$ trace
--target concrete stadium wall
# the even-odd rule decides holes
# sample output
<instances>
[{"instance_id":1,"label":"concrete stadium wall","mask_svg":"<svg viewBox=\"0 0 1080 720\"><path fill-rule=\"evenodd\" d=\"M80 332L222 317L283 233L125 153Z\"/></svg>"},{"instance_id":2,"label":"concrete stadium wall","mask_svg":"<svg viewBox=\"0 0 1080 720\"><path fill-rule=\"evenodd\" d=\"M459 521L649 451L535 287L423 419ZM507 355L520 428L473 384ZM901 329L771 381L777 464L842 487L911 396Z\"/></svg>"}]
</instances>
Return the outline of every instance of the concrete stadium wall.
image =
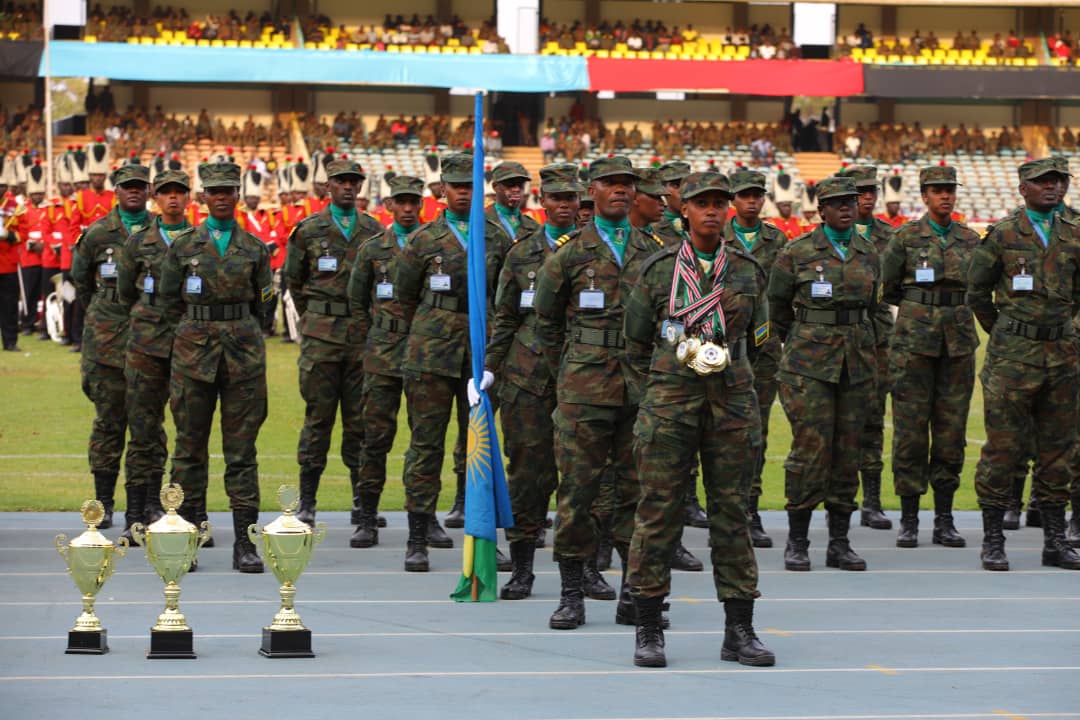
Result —
<instances>
[{"instance_id":1,"label":"concrete stadium wall","mask_svg":"<svg viewBox=\"0 0 1080 720\"><path fill-rule=\"evenodd\" d=\"M1073 105L1069 106L1061 105L1058 110L1058 124L1062 126L1068 126L1074 128L1080 127L1080 105Z\"/></svg>"},{"instance_id":2,"label":"concrete stadium wall","mask_svg":"<svg viewBox=\"0 0 1080 720\"><path fill-rule=\"evenodd\" d=\"M849 35L862 23L877 34L881 24L881 10L880 6L864 5L859 5L839 5L837 17L838 33L842 36Z\"/></svg>"},{"instance_id":3,"label":"concrete stadium wall","mask_svg":"<svg viewBox=\"0 0 1080 720\"><path fill-rule=\"evenodd\" d=\"M662 19L669 27L677 26L682 30L689 24L702 33L719 33L732 24L732 5L728 3L670 3L660 4L646 0L608 0L601 2L601 18L613 23L620 19L627 25L637 18L642 21ZM543 14L554 23L571 25L576 20L584 20L584 0L544 0Z\"/></svg>"},{"instance_id":4,"label":"concrete stadium wall","mask_svg":"<svg viewBox=\"0 0 1080 720\"><path fill-rule=\"evenodd\" d=\"M34 86L33 82L27 81L15 81L11 82L0 82L0 104L10 112L22 107L33 103L34 99Z\"/></svg>"},{"instance_id":5,"label":"concrete stadium wall","mask_svg":"<svg viewBox=\"0 0 1080 720\"><path fill-rule=\"evenodd\" d=\"M925 129L936 128L945 123L954 127L960 123L970 126L978 125L984 130L992 129L997 130L1003 125L1011 126L1018 120L1016 104L981 104L973 105L897 103L895 115L896 122L912 123L918 120Z\"/></svg>"},{"instance_id":6,"label":"concrete stadium wall","mask_svg":"<svg viewBox=\"0 0 1080 720\"><path fill-rule=\"evenodd\" d=\"M720 97L716 99L700 99L677 102L658 101L644 98L628 98L599 101L599 114L607 126L613 130L621 121L628 130L635 123L639 124L642 132L648 137L651 124L657 120L665 121L670 119L680 123L684 117L691 122L728 122L731 117L731 107L729 98ZM777 100L762 100L747 102L747 120L753 123L778 122L782 119L783 103ZM568 113L573 100L569 97L547 98L545 105L545 118L552 117L557 120Z\"/></svg>"},{"instance_id":7,"label":"concrete stadium wall","mask_svg":"<svg viewBox=\"0 0 1080 720\"><path fill-rule=\"evenodd\" d=\"M422 18L436 13L436 0L409 0L405 2L398 0L364 0L360 3L353 0L318 0L318 10L338 23L351 27L358 25L381 25L387 13L395 16L401 13L407 20L414 13ZM494 0L453 0L452 5L453 12L468 24L473 25L494 15Z\"/></svg>"},{"instance_id":8,"label":"concrete stadium wall","mask_svg":"<svg viewBox=\"0 0 1080 720\"><path fill-rule=\"evenodd\" d=\"M897 6L897 33L904 37L910 36L917 28L924 36L931 28L940 39L952 39L958 30L968 35L974 28L982 39L991 39L995 32L1006 33L1011 29L1017 29L1017 9L1002 7L985 7Z\"/></svg>"}]
</instances>

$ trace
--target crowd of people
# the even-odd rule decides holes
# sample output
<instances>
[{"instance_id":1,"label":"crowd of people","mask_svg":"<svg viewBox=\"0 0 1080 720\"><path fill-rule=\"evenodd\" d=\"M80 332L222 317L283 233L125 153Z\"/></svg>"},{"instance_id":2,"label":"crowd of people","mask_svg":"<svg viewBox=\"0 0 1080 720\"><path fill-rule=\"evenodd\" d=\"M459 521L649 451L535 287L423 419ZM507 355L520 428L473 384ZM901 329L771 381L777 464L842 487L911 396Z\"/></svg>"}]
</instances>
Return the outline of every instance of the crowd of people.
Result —
<instances>
[{"instance_id":1,"label":"crowd of people","mask_svg":"<svg viewBox=\"0 0 1080 720\"><path fill-rule=\"evenodd\" d=\"M839 149L846 157L853 158L865 157L890 164L912 161L921 158L935 157L957 153L978 154L997 154L1003 151L1016 151L1024 149L1024 141L1019 126L1003 126L998 132L984 131L976 124L969 128L962 122L955 127L944 125L936 129L924 129L919 121L910 124L873 123L866 125L860 122L853 126L838 128ZM1047 137L1057 135L1052 129Z\"/></svg>"},{"instance_id":2,"label":"crowd of people","mask_svg":"<svg viewBox=\"0 0 1080 720\"><path fill-rule=\"evenodd\" d=\"M43 40L43 25L40 5L36 3L21 4L7 3L0 7L0 40L10 39L29 40Z\"/></svg>"},{"instance_id":3,"label":"crowd of people","mask_svg":"<svg viewBox=\"0 0 1080 720\"><path fill-rule=\"evenodd\" d=\"M932 29L924 35L920 29L915 29L909 37L875 38L872 31L861 22L852 33L837 37L836 54L842 57L850 55L853 48L863 50L874 49L880 55L919 56L925 50L933 51L944 48L960 51L981 51L984 45L982 37L976 30L971 30L968 34L958 31L951 41L942 42ZM986 49L987 57L1005 59L1034 57L1035 53L1033 46L1011 29L1006 33L995 32ZM1051 42L1051 51L1055 46ZM1068 52L1072 52L1071 43Z\"/></svg>"}]
</instances>

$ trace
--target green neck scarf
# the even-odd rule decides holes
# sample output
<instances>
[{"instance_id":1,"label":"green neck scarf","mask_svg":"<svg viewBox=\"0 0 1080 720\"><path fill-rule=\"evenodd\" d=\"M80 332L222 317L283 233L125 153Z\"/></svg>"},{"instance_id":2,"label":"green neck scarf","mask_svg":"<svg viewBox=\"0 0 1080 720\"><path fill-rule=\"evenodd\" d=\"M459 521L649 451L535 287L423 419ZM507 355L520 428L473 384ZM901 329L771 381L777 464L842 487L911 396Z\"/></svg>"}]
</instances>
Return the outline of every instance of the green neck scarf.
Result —
<instances>
[{"instance_id":1,"label":"green neck scarf","mask_svg":"<svg viewBox=\"0 0 1080 720\"><path fill-rule=\"evenodd\" d=\"M357 211L355 207L344 209L332 203L329 205L332 218L345 237L349 238L352 229L357 216Z\"/></svg>"},{"instance_id":2,"label":"green neck scarf","mask_svg":"<svg viewBox=\"0 0 1080 720\"><path fill-rule=\"evenodd\" d=\"M952 223L951 219L946 225L940 225L928 216L927 217L928 223L934 232L937 234L942 245L944 247L947 241L947 237L951 229Z\"/></svg>"},{"instance_id":3,"label":"green neck scarf","mask_svg":"<svg viewBox=\"0 0 1080 720\"><path fill-rule=\"evenodd\" d=\"M235 227L235 220L220 221L209 215L206 219L206 223L210 235L220 255L224 256L230 242L233 228Z\"/></svg>"},{"instance_id":4,"label":"green neck scarf","mask_svg":"<svg viewBox=\"0 0 1080 720\"><path fill-rule=\"evenodd\" d=\"M572 224L565 228L561 228L545 222L544 227L545 236L549 245L553 246L555 242L558 238L575 230L577 225Z\"/></svg>"},{"instance_id":5,"label":"green neck scarf","mask_svg":"<svg viewBox=\"0 0 1080 720\"><path fill-rule=\"evenodd\" d=\"M176 224L168 224L160 220L159 221L160 234L167 245L171 245L176 236L178 235L190 226L186 219L182 219L180 223Z\"/></svg>"},{"instance_id":6,"label":"green neck scarf","mask_svg":"<svg viewBox=\"0 0 1080 720\"><path fill-rule=\"evenodd\" d=\"M628 218L624 218L618 222L611 222L597 215L592 218L602 237L606 237L613 247L620 263L620 265L625 255L625 251L631 228Z\"/></svg>"},{"instance_id":7,"label":"green neck scarf","mask_svg":"<svg viewBox=\"0 0 1080 720\"><path fill-rule=\"evenodd\" d=\"M678 214L669 209L665 208L663 212L663 216L668 220L673 222L678 219L681 219L681 215Z\"/></svg>"},{"instance_id":8,"label":"green neck scarf","mask_svg":"<svg viewBox=\"0 0 1080 720\"><path fill-rule=\"evenodd\" d=\"M118 213L122 223L129 234L147 225L149 220L149 213L144 209L134 213L126 211L118 207Z\"/></svg>"},{"instance_id":9,"label":"green neck scarf","mask_svg":"<svg viewBox=\"0 0 1080 720\"><path fill-rule=\"evenodd\" d=\"M392 224L393 231L395 235L399 247L403 248L408 235L416 229L417 225L406 228L402 226L395 220Z\"/></svg>"},{"instance_id":10,"label":"green neck scarf","mask_svg":"<svg viewBox=\"0 0 1080 720\"><path fill-rule=\"evenodd\" d=\"M759 236L762 225L760 220L756 226L752 228L742 227L734 217L732 221L733 230L743 246L749 252L751 252Z\"/></svg>"},{"instance_id":11,"label":"green neck scarf","mask_svg":"<svg viewBox=\"0 0 1080 720\"><path fill-rule=\"evenodd\" d=\"M1042 231L1042 235L1039 240L1046 246L1050 237L1052 231L1055 209L1045 213L1026 208L1025 211L1032 224Z\"/></svg>"},{"instance_id":12,"label":"green neck scarf","mask_svg":"<svg viewBox=\"0 0 1080 720\"><path fill-rule=\"evenodd\" d=\"M840 231L832 228L824 223L822 227L825 234L830 241L837 250L841 257L846 258L849 244L852 239L853 231L850 227L847 231Z\"/></svg>"},{"instance_id":13,"label":"green neck scarf","mask_svg":"<svg viewBox=\"0 0 1080 720\"><path fill-rule=\"evenodd\" d=\"M467 242L469 237L469 221L470 219L468 215L460 216L446 208L445 213L446 223L458 232L463 241Z\"/></svg>"}]
</instances>

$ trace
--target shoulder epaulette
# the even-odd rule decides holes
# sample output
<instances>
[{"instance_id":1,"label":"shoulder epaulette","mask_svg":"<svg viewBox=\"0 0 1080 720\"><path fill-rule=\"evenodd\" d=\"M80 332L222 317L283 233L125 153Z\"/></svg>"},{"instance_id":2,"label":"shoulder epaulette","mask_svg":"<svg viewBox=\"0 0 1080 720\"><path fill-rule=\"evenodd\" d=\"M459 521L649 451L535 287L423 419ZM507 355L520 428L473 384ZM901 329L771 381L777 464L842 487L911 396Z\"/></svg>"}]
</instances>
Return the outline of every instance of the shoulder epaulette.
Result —
<instances>
[{"instance_id":1,"label":"shoulder epaulette","mask_svg":"<svg viewBox=\"0 0 1080 720\"><path fill-rule=\"evenodd\" d=\"M555 241L554 250L558 250L568 243L571 240L579 236L581 232L581 229L575 229L569 233L562 235Z\"/></svg>"},{"instance_id":2,"label":"shoulder epaulette","mask_svg":"<svg viewBox=\"0 0 1080 720\"><path fill-rule=\"evenodd\" d=\"M654 232L652 235L652 239L656 242L659 247L664 247L664 241L659 235Z\"/></svg>"},{"instance_id":3,"label":"shoulder epaulette","mask_svg":"<svg viewBox=\"0 0 1080 720\"><path fill-rule=\"evenodd\" d=\"M649 256L643 263L638 274L642 277L651 267L664 258L677 254L680 245L674 244L666 246Z\"/></svg>"},{"instance_id":4,"label":"shoulder epaulette","mask_svg":"<svg viewBox=\"0 0 1080 720\"><path fill-rule=\"evenodd\" d=\"M1062 213L1058 212L1057 215L1058 218L1067 224L1074 227L1079 226L1075 218L1070 218L1066 216Z\"/></svg>"}]
</instances>

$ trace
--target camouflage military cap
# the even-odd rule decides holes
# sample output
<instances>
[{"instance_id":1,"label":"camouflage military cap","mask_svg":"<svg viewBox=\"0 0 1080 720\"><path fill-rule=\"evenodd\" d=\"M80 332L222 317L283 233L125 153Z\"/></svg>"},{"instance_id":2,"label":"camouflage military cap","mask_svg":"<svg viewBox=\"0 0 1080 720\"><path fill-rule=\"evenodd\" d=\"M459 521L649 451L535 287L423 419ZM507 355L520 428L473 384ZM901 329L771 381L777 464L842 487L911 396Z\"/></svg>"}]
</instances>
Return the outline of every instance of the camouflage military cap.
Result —
<instances>
[{"instance_id":1,"label":"camouflage military cap","mask_svg":"<svg viewBox=\"0 0 1080 720\"><path fill-rule=\"evenodd\" d=\"M713 191L719 191L729 198L732 197L731 185L726 175L713 171L690 173L680 184L679 197L684 201L705 193Z\"/></svg>"},{"instance_id":2,"label":"camouflage military cap","mask_svg":"<svg viewBox=\"0 0 1080 720\"><path fill-rule=\"evenodd\" d=\"M877 168L869 165L852 165L838 172L836 176L839 177L849 178L853 181L854 185L857 190L870 189L878 189Z\"/></svg>"},{"instance_id":3,"label":"camouflage military cap","mask_svg":"<svg viewBox=\"0 0 1080 720\"><path fill-rule=\"evenodd\" d=\"M112 172L111 180L114 186L118 186L130 182L141 182L147 185L150 185L150 167L137 164L126 164L118 168Z\"/></svg>"},{"instance_id":4,"label":"camouflage military cap","mask_svg":"<svg viewBox=\"0 0 1080 720\"><path fill-rule=\"evenodd\" d=\"M636 178L635 182L636 190L643 193L654 196L669 195L669 191L664 187L663 182L660 177L658 169L652 168L638 168L635 172Z\"/></svg>"},{"instance_id":5,"label":"camouflage military cap","mask_svg":"<svg viewBox=\"0 0 1080 720\"><path fill-rule=\"evenodd\" d=\"M545 193L573 192L578 193L583 192L583 187L578 181L577 174L578 170L577 166L571 163L557 163L545 166L540 169L541 191Z\"/></svg>"},{"instance_id":6,"label":"camouflage military cap","mask_svg":"<svg viewBox=\"0 0 1080 720\"><path fill-rule=\"evenodd\" d=\"M388 181L390 189L390 198L409 195L422 196L424 188L423 179L405 175L396 175Z\"/></svg>"},{"instance_id":7,"label":"camouflage military cap","mask_svg":"<svg viewBox=\"0 0 1080 720\"><path fill-rule=\"evenodd\" d=\"M817 199L819 203L832 198L850 196L855 196L859 194L854 182L851 178L842 176L832 176L821 180L816 186L817 190Z\"/></svg>"},{"instance_id":8,"label":"camouflage military cap","mask_svg":"<svg viewBox=\"0 0 1080 720\"><path fill-rule=\"evenodd\" d=\"M180 170L167 170L160 173L154 178L153 187L153 191L156 193L166 186L172 184L180 185L186 190L190 190L191 184L190 177L187 173Z\"/></svg>"},{"instance_id":9,"label":"camouflage military cap","mask_svg":"<svg viewBox=\"0 0 1080 720\"><path fill-rule=\"evenodd\" d=\"M1034 180L1049 173L1058 173L1070 177L1072 175L1068 172L1067 161L1063 168L1061 162L1054 158L1046 158L1023 163L1018 170L1019 178L1021 182Z\"/></svg>"},{"instance_id":10,"label":"camouflage military cap","mask_svg":"<svg viewBox=\"0 0 1080 720\"><path fill-rule=\"evenodd\" d=\"M602 178L623 175L637 177L631 162L627 157L618 155L613 156L600 158L594 161L589 167L589 181L594 181Z\"/></svg>"},{"instance_id":11,"label":"camouflage military cap","mask_svg":"<svg viewBox=\"0 0 1080 720\"><path fill-rule=\"evenodd\" d=\"M1068 158L1064 156L1054 156L1051 160L1058 169L1061 172L1071 177L1071 173L1069 171L1069 165Z\"/></svg>"},{"instance_id":12,"label":"camouflage military cap","mask_svg":"<svg viewBox=\"0 0 1080 720\"><path fill-rule=\"evenodd\" d=\"M492 183L503 183L511 180L518 179L528 182L531 178L527 170L522 164L511 161L505 161L494 167L492 174Z\"/></svg>"},{"instance_id":13,"label":"camouflage military cap","mask_svg":"<svg viewBox=\"0 0 1080 720\"><path fill-rule=\"evenodd\" d=\"M767 190L766 183L766 178L764 174L759 172L743 169L739 169L730 175L731 192L733 195L740 192L751 189L759 189L763 192Z\"/></svg>"},{"instance_id":14,"label":"camouflage military cap","mask_svg":"<svg viewBox=\"0 0 1080 720\"><path fill-rule=\"evenodd\" d=\"M961 185L957 181L957 173L955 167L946 165L935 165L921 168L919 174L919 182L920 186L929 185Z\"/></svg>"},{"instance_id":15,"label":"camouflage military cap","mask_svg":"<svg viewBox=\"0 0 1080 720\"><path fill-rule=\"evenodd\" d=\"M675 182L679 182L692 173L692 168L689 163L682 161L668 161L659 166L658 170L660 179L663 183Z\"/></svg>"},{"instance_id":16,"label":"camouflage military cap","mask_svg":"<svg viewBox=\"0 0 1080 720\"><path fill-rule=\"evenodd\" d=\"M358 177L362 180L366 178L366 174L360 164L354 161L345 159L337 159L329 162L326 166L327 179L337 177L353 175Z\"/></svg>"},{"instance_id":17,"label":"camouflage military cap","mask_svg":"<svg viewBox=\"0 0 1080 720\"><path fill-rule=\"evenodd\" d=\"M579 194L580 206L583 207L594 207L595 202L591 195L589 195L587 191L584 191Z\"/></svg>"},{"instance_id":18,"label":"camouflage military cap","mask_svg":"<svg viewBox=\"0 0 1080 720\"><path fill-rule=\"evenodd\" d=\"M464 153L456 153L445 156L441 160L441 178L443 182L459 184L470 183L473 181L473 155Z\"/></svg>"},{"instance_id":19,"label":"camouflage military cap","mask_svg":"<svg viewBox=\"0 0 1080 720\"><path fill-rule=\"evenodd\" d=\"M241 170L239 165L231 162L210 162L200 164L198 168L199 179L204 189L217 188L239 188L241 184Z\"/></svg>"}]
</instances>

